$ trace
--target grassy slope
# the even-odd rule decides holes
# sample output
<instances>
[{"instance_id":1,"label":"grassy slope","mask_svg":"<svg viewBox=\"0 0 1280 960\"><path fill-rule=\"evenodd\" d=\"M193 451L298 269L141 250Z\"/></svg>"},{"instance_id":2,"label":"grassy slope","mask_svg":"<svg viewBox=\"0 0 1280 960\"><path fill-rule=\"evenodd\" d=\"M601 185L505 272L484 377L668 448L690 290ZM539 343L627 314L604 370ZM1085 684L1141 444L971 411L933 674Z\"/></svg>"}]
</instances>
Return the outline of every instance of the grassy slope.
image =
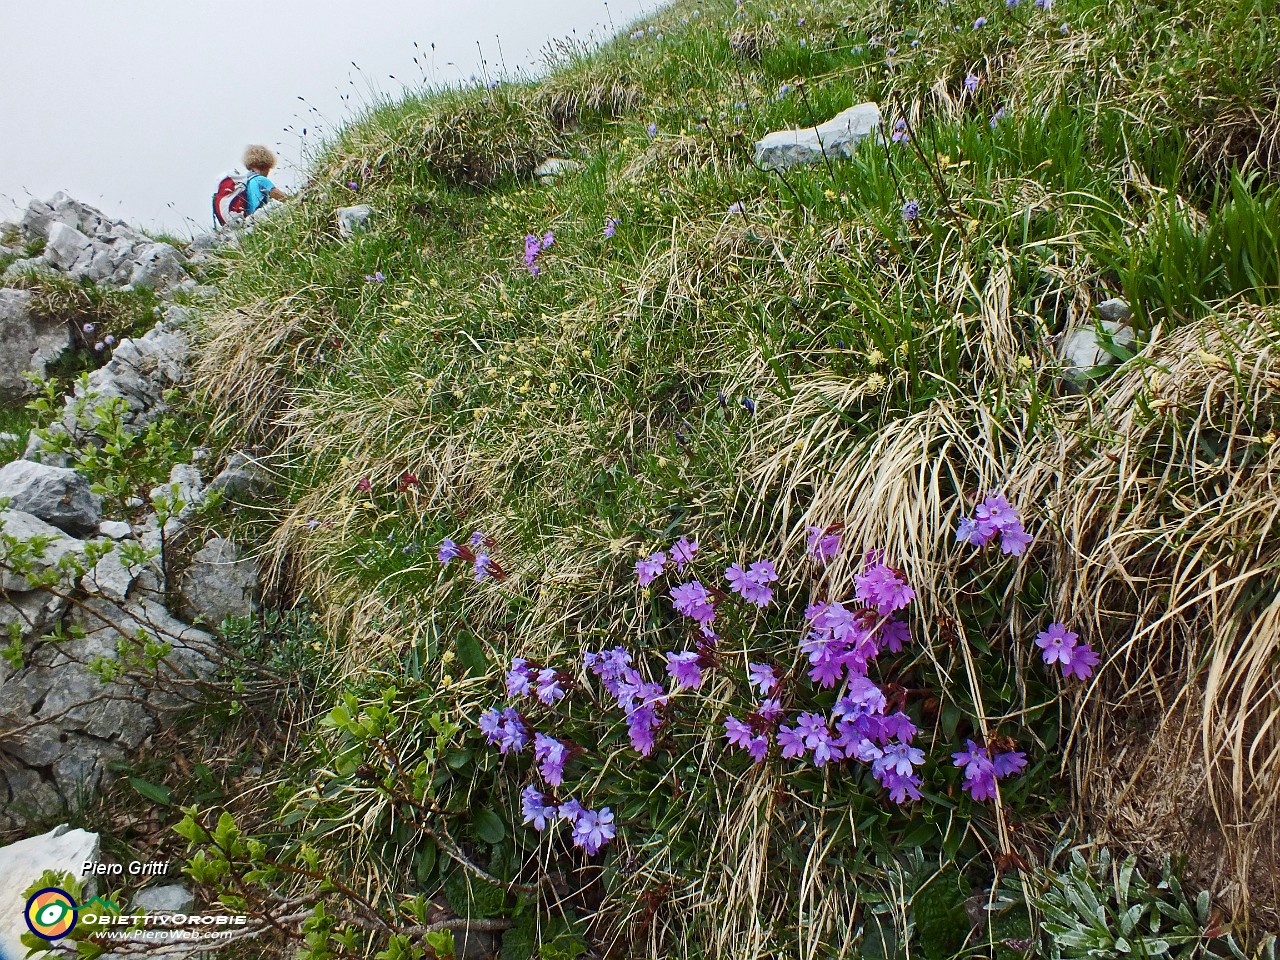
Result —
<instances>
[{"instance_id":1,"label":"grassy slope","mask_svg":"<svg viewBox=\"0 0 1280 960\"><path fill-rule=\"evenodd\" d=\"M491 664L519 652L568 657L616 638L653 651L678 641L679 630L630 573L635 558L689 531L726 559L795 555L806 523L849 522L850 555L829 576L845 584L862 550L883 546L922 589L919 655L901 671L934 682L982 730L1021 729L1038 747L1036 773L1010 801L1027 823L1029 856L1058 829L1053 794L1072 795L1054 773L1105 768L1135 717L1148 764L1183 767L1187 740L1154 735L1149 720L1210 663L1209 708L1196 695L1174 712L1233 745L1218 762L1242 772L1230 816L1263 825L1262 843L1211 845L1200 876L1217 890L1270 869L1268 767L1243 760L1259 723L1244 692L1269 684L1275 554L1262 535L1274 514L1267 477L1275 462L1271 301L1280 277L1280 200L1271 184L1279 41L1275 5L1058 1L1051 10L980 2L679 4L595 54L568 52L545 82L438 93L379 109L347 130L317 166L306 199L249 238L223 285L229 310L211 324L201 383L229 438L277 445L289 470L292 503L270 544L343 641L342 658L370 687L421 671L401 709L465 714L497 696L493 680L457 681L452 649L460 632L479 637ZM753 783L748 814L680 802L649 810L654 839L627 841L647 863L638 882L612 875L613 893L665 882L689 901L690 953L746 937L792 941L789 923L767 933L771 890L803 889L817 945L855 914L848 880L870 866L844 861L782 869L767 841L737 817L799 817L758 805L769 792L739 767L698 763L711 799ZM745 160L751 141L771 128L821 119L868 98L914 134L908 143L865 145L853 159L770 176ZM1053 339L1113 293L1131 301L1148 350L1086 398L1060 390ZM954 548L951 532L975 491L1006 490L1038 538L1031 557L987 577ZM1088 722L1035 673L1029 639L1050 617L1073 622L1110 660ZM476 588L439 570L433 544L475 529L489 532L508 579ZM922 817L964 857L980 858L1010 843L1005 816ZM1118 803L1086 794L1075 799L1146 854L1180 842L1138 802L1139 830L1107 821ZM379 211L372 232L344 241L329 222L333 207L358 199ZM594 769L618 798L659 794L663 775ZM511 782L482 768L452 789L513 807ZM584 170L548 186L531 182L530 169L551 153L582 158ZM743 624L741 654L780 653L783 634ZM536 278L520 262L526 232L556 235ZM387 888L404 846L362 840ZM900 845L920 823L858 807L892 839ZM793 615L817 587L795 572L785 584ZM710 755L692 733L675 751L675 765ZM930 627L944 615L964 624L959 645ZM796 850L842 834L822 818ZM760 890L734 880L744 861L763 869ZM903 222L905 201L919 201L920 220ZM700 917L729 917L716 934Z\"/></svg>"}]
</instances>

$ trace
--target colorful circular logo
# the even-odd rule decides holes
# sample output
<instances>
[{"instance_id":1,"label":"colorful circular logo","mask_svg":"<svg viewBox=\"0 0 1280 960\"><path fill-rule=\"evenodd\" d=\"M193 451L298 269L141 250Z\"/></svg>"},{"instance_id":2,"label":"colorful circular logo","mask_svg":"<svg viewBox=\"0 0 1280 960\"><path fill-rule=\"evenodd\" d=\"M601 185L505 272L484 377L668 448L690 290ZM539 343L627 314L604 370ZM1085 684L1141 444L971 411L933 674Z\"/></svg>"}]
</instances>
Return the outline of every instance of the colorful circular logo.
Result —
<instances>
[{"instance_id":1,"label":"colorful circular logo","mask_svg":"<svg viewBox=\"0 0 1280 960\"><path fill-rule=\"evenodd\" d=\"M36 936L49 941L55 941L63 938L69 934L76 924L78 916L78 908L73 898L64 890L54 887L49 887L36 892L27 902L25 916L28 927Z\"/></svg>"}]
</instances>

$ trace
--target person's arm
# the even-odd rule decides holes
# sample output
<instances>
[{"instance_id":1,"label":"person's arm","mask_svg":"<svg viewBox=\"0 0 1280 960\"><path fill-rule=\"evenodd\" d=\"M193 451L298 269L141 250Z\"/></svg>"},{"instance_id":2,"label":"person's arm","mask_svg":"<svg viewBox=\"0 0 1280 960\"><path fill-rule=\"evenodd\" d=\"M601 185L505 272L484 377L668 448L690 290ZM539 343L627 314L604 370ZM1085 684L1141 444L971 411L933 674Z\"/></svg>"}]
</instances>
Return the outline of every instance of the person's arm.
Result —
<instances>
[{"instance_id":1,"label":"person's arm","mask_svg":"<svg viewBox=\"0 0 1280 960\"><path fill-rule=\"evenodd\" d=\"M286 193L280 189L273 186L268 195L270 198L281 201L288 200L291 195Z\"/></svg>"}]
</instances>

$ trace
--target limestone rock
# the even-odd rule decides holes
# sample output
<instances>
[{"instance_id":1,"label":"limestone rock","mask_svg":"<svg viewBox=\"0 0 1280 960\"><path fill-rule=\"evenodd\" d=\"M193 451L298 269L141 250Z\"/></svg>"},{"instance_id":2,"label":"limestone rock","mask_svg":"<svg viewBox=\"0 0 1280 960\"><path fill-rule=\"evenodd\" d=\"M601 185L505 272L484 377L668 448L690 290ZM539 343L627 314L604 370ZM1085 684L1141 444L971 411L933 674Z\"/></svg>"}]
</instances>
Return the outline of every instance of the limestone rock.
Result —
<instances>
[{"instance_id":1,"label":"limestone rock","mask_svg":"<svg viewBox=\"0 0 1280 960\"><path fill-rule=\"evenodd\" d=\"M114 549L104 555L90 571L85 574L80 583L82 589L91 596L99 596L120 602L125 601L134 582L143 573L144 565L131 566L125 563L119 549Z\"/></svg>"},{"instance_id":2,"label":"limestone rock","mask_svg":"<svg viewBox=\"0 0 1280 960\"><path fill-rule=\"evenodd\" d=\"M48 364L56 360L73 345L72 331L65 322L38 317L31 313L32 294L26 290L0 289L0 399L17 399L32 392L32 384L21 375L28 371L40 376L45 376Z\"/></svg>"},{"instance_id":3,"label":"limestone rock","mask_svg":"<svg viewBox=\"0 0 1280 960\"><path fill-rule=\"evenodd\" d=\"M339 208L334 214L341 236L348 237L356 233L365 231L375 211L372 207L366 204Z\"/></svg>"},{"instance_id":4,"label":"limestone rock","mask_svg":"<svg viewBox=\"0 0 1280 960\"><path fill-rule=\"evenodd\" d=\"M149 887L139 891L133 896L130 906L135 910L151 914L158 913L186 913L194 906L195 900L194 894L181 884L169 884L169 885Z\"/></svg>"},{"instance_id":5,"label":"limestone rock","mask_svg":"<svg viewBox=\"0 0 1280 960\"><path fill-rule=\"evenodd\" d=\"M99 523L98 532L103 536L116 541L130 538L132 535L132 528L126 521L107 520Z\"/></svg>"},{"instance_id":6,"label":"limestone rock","mask_svg":"<svg viewBox=\"0 0 1280 960\"><path fill-rule=\"evenodd\" d=\"M85 863L98 860L99 853L99 836L95 834L63 824L41 835L27 838L0 848L0 876L5 880L0 886L0 956L8 960L27 956L27 948L21 945L21 935L27 931L24 915L25 902L24 893L47 870L71 874L78 879L84 879L82 871Z\"/></svg>"},{"instance_id":7,"label":"limestone rock","mask_svg":"<svg viewBox=\"0 0 1280 960\"><path fill-rule=\"evenodd\" d=\"M259 496L271 486L271 476L262 462L245 453L237 452L229 456L223 469L213 479L208 486L209 492L218 492L231 501L249 499Z\"/></svg>"},{"instance_id":8,"label":"limestone rock","mask_svg":"<svg viewBox=\"0 0 1280 960\"><path fill-rule=\"evenodd\" d=\"M1100 317L1105 321L1117 324L1128 324L1132 317L1132 311L1127 301L1118 297L1109 299L1098 305L1096 309Z\"/></svg>"},{"instance_id":9,"label":"limestone rock","mask_svg":"<svg viewBox=\"0 0 1280 960\"><path fill-rule=\"evenodd\" d=\"M59 582L71 583L73 574L82 576L83 570L76 572L76 567L84 567L85 542L73 538L35 516L18 510L8 509L0 513L0 536L14 538L19 544L13 548L0 541L0 591L27 591L33 587L23 574L27 573L40 574L52 569L61 568L65 571ZM28 551L27 545L36 538L42 545L29 551L33 556L24 556ZM30 563L30 569L17 570L12 567L21 561Z\"/></svg>"},{"instance_id":10,"label":"limestone rock","mask_svg":"<svg viewBox=\"0 0 1280 960\"><path fill-rule=\"evenodd\" d=\"M19 459L0 467L0 498L8 498L12 508L31 514L73 535L94 534L101 519L101 497L91 491L89 481L75 470Z\"/></svg>"},{"instance_id":11,"label":"limestone rock","mask_svg":"<svg viewBox=\"0 0 1280 960\"><path fill-rule=\"evenodd\" d=\"M816 126L771 132L755 144L755 163L766 169L785 170L797 165L820 162L825 154L828 158L849 158L857 143L874 132L880 124L881 114L877 104L872 101L848 108L827 121Z\"/></svg>"},{"instance_id":12,"label":"limestone rock","mask_svg":"<svg viewBox=\"0 0 1280 960\"><path fill-rule=\"evenodd\" d=\"M43 590L8 593L0 603L0 643L7 643L15 630L25 649L32 640L41 636L60 622L69 605L69 601ZM9 679L15 673L12 665L6 660L0 659L0 684Z\"/></svg>"},{"instance_id":13,"label":"limestone rock","mask_svg":"<svg viewBox=\"0 0 1280 960\"><path fill-rule=\"evenodd\" d=\"M197 620L216 627L229 617L247 617L258 611L261 588L258 565L254 559L244 556L238 544L223 538L213 538L195 554L180 586L184 612Z\"/></svg>"},{"instance_id":14,"label":"limestone rock","mask_svg":"<svg viewBox=\"0 0 1280 960\"><path fill-rule=\"evenodd\" d=\"M1099 367L1117 363L1119 359L1106 348L1107 343L1131 352L1136 344L1136 336L1132 327L1110 320L1103 319L1093 326L1071 328L1064 336L1060 350L1060 356L1063 361L1065 376L1074 381L1086 380L1090 372Z\"/></svg>"},{"instance_id":15,"label":"limestone rock","mask_svg":"<svg viewBox=\"0 0 1280 960\"><path fill-rule=\"evenodd\" d=\"M583 166L580 162L569 159L552 157L545 160L533 171L535 177L539 179L552 179L581 170Z\"/></svg>"}]
</instances>

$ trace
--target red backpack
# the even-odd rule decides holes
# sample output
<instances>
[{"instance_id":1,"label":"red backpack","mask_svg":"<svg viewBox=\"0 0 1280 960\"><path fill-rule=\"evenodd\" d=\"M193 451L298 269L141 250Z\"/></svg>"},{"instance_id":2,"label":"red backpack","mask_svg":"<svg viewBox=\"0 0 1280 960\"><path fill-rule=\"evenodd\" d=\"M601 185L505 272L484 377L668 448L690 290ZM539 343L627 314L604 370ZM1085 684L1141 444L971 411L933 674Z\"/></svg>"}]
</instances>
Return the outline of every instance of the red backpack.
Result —
<instances>
[{"instance_id":1,"label":"red backpack","mask_svg":"<svg viewBox=\"0 0 1280 960\"><path fill-rule=\"evenodd\" d=\"M212 199L213 216L215 227L224 225L232 215L247 216L247 206L246 187L253 178L262 174L248 174L246 175L228 175L220 181Z\"/></svg>"}]
</instances>

